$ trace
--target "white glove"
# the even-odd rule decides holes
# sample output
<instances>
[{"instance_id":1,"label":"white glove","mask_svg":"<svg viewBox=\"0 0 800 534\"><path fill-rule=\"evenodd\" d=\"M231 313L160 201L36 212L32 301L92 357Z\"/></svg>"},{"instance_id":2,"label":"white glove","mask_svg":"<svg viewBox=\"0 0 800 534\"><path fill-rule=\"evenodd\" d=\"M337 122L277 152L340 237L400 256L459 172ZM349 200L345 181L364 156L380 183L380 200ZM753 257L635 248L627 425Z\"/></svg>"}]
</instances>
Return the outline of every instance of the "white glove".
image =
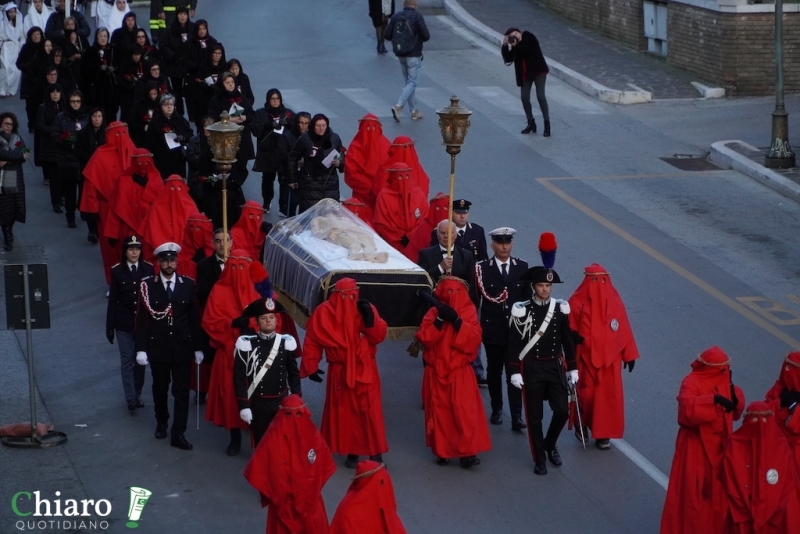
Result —
<instances>
[{"instance_id":1,"label":"white glove","mask_svg":"<svg viewBox=\"0 0 800 534\"><path fill-rule=\"evenodd\" d=\"M196 351L194 352L195 360L196 364L201 364L204 358L204 355L202 351Z\"/></svg>"},{"instance_id":2,"label":"white glove","mask_svg":"<svg viewBox=\"0 0 800 534\"><path fill-rule=\"evenodd\" d=\"M577 370L571 370L567 372L567 380L574 385L576 385L578 381L579 376Z\"/></svg>"},{"instance_id":3,"label":"white glove","mask_svg":"<svg viewBox=\"0 0 800 534\"><path fill-rule=\"evenodd\" d=\"M521 389L524 384L521 373L516 373L511 375L510 380L511 384L516 387L516 388Z\"/></svg>"},{"instance_id":4,"label":"white glove","mask_svg":"<svg viewBox=\"0 0 800 534\"><path fill-rule=\"evenodd\" d=\"M146 352L142 351L140 351L136 353L136 360L139 365L146 365L149 363L148 358Z\"/></svg>"},{"instance_id":5,"label":"white glove","mask_svg":"<svg viewBox=\"0 0 800 534\"><path fill-rule=\"evenodd\" d=\"M240 411L240 417L243 421L249 425L251 424L252 420L252 412L250 408L246 408L241 410Z\"/></svg>"}]
</instances>

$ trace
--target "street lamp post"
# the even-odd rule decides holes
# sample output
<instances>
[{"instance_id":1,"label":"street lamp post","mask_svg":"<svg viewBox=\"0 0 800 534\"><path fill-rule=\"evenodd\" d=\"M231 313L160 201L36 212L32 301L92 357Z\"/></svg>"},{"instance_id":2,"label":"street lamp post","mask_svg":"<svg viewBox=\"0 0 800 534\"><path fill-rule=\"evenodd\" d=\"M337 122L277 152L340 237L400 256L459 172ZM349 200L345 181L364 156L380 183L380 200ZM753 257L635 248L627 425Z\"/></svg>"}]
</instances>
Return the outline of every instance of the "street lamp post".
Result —
<instances>
[{"instance_id":1,"label":"street lamp post","mask_svg":"<svg viewBox=\"0 0 800 534\"><path fill-rule=\"evenodd\" d=\"M791 168L795 166L795 156L791 149L788 133L788 116L784 103L784 95L782 26L783 16L783 0L775 0L775 53L776 75L776 106L772 116L772 131L770 148L765 160L765 167L779 169Z\"/></svg>"},{"instance_id":2,"label":"street lamp post","mask_svg":"<svg viewBox=\"0 0 800 534\"><path fill-rule=\"evenodd\" d=\"M440 116L439 123L444 146L451 159L449 189L449 200L448 219L451 223L448 227L448 241L447 258L451 257L453 244L452 225L455 178L455 167L456 157L460 152L469 128L471 111L461 106L458 97L454 95L450 100L450 106L441 109L436 112ZM451 274L449 269L446 274Z\"/></svg>"},{"instance_id":3,"label":"street lamp post","mask_svg":"<svg viewBox=\"0 0 800 534\"><path fill-rule=\"evenodd\" d=\"M228 111L223 111L219 121L205 128L211 133L208 140L214 157L212 159L217 165L217 169L222 177L222 217L224 237L224 258L227 259L229 253L228 248L227 197L227 178L232 168L233 164L237 161L236 156L240 142L243 127L229 121L229 115Z\"/></svg>"}]
</instances>

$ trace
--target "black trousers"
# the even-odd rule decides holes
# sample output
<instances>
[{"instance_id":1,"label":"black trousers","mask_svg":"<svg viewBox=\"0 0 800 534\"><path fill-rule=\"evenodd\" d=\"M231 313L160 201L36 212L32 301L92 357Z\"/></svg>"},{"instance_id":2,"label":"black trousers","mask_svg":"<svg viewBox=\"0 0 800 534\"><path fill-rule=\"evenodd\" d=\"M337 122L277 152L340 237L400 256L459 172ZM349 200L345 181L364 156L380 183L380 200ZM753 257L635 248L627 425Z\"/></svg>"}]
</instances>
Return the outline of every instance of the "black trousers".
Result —
<instances>
[{"instance_id":1,"label":"black trousers","mask_svg":"<svg viewBox=\"0 0 800 534\"><path fill-rule=\"evenodd\" d=\"M58 167L57 171L58 179L60 183L60 191L65 200L65 210L67 221L75 221L75 212L77 208L78 194L78 187L81 176L79 167Z\"/></svg>"},{"instance_id":2,"label":"black trousers","mask_svg":"<svg viewBox=\"0 0 800 534\"><path fill-rule=\"evenodd\" d=\"M187 426L189 407L189 392L191 369L191 360L175 363L150 362L153 383L152 391L155 407L155 413L158 424L166 426L169 420L168 397L170 382L172 382L173 409L174 415L170 436L175 437L185 433Z\"/></svg>"},{"instance_id":3,"label":"black trousers","mask_svg":"<svg viewBox=\"0 0 800 534\"><path fill-rule=\"evenodd\" d=\"M279 187L279 211L288 217L291 217L297 214L299 206L299 201L298 190L290 188L288 185L280 184Z\"/></svg>"},{"instance_id":4,"label":"black trousers","mask_svg":"<svg viewBox=\"0 0 800 534\"><path fill-rule=\"evenodd\" d=\"M568 420L569 415L568 400L568 392L565 382L565 371L561 359L542 360L526 357L522 363L523 371L523 396L525 407L529 440L533 457L535 463L544 462L546 458L545 451L555 448L559 436ZM543 435L542 423L543 415L543 403L546 398L553 413L546 436Z\"/></svg>"},{"instance_id":5,"label":"black trousers","mask_svg":"<svg viewBox=\"0 0 800 534\"><path fill-rule=\"evenodd\" d=\"M536 95L544 120L549 122L549 107L545 95L545 90L546 74L541 74L531 81L523 81L521 88L521 99L524 111L529 122L534 120L532 112L530 95L532 86L535 84L536 90Z\"/></svg>"},{"instance_id":6,"label":"black trousers","mask_svg":"<svg viewBox=\"0 0 800 534\"><path fill-rule=\"evenodd\" d=\"M43 178L49 181L49 188L51 203L53 207L60 207L62 194L61 191L61 183L58 171L57 163L43 163L42 166Z\"/></svg>"},{"instance_id":7,"label":"black trousers","mask_svg":"<svg viewBox=\"0 0 800 534\"><path fill-rule=\"evenodd\" d=\"M504 367L504 361L506 349L506 345L498 345L484 344L487 362L487 376L488 388L491 400L491 407L492 411L500 411L503 407L503 395L502 378ZM509 409L512 416L521 415L522 411L522 395L521 391L510 383L510 378L507 373L506 381Z\"/></svg>"},{"instance_id":8,"label":"black trousers","mask_svg":"<svg viewBox=\"0 0 800 534\"><path fill-rule=\"evenodd\" d=\"M172 87L173 95L175 98L175 110L180 116L184 116L184 96L185 78L181 77L170 77Z\"/></svg>"},{"instance_id":9,"label":"black trousers","mask_svg":"<svg viewBox=\"0 0 800 534\"><path fill-rule=\"evenodd\" d=\"M279 397L265 398L253 396L250 400L250 406L253 413L253 417L251 425L251 429L255 447L264 435L279 409L281 401L287 395L285 394Z\"/></svg>"},{"instance_id":10,"label":"black trousers","mask_svg":"<svg viewBox=\"0 0 800 534\"><path fill-rule=\"evenodd\" d=\"M280 183L284 177L275 172L264 172L262 175L261 189L264 209L269 208L271 203L274 198L274 183L277 175Z\"/></svg>"}]
</instances>

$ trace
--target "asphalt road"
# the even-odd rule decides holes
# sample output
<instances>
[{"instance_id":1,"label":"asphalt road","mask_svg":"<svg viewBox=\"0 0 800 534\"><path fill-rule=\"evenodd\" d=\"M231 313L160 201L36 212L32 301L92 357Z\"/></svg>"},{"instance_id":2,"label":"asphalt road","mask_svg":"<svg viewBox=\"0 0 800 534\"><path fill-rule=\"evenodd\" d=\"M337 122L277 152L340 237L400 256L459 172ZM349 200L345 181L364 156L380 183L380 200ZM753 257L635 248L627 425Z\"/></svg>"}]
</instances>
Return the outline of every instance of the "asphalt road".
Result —
<instances>
[{"instance_id":1,"label":"asphalt road","mask_svg":"<svg viewBox=\"0 0 800 534\"><path fill-rule=\"evenodd\" d=\"M228 57L241 59L259 101L270 87L280 87L289 108L330 114L332 127L347 144L357 129L357 120L369 111L381 116L386 136L411 135L435 191L446 190L450 159L442 148L435 112L455 93L473 113L466 145L458 158L456 195L473 201L472 219L488 229L506 225L518 229L514 254L537 263L536 242L541 231L554 231L560 244L555 266L565 283L554 290L555 297L567 298L582 279L583 267L595 261L605 266L626 303L642 357L632 374L625 374L627 428L624 441L607 452L584 450L566 430L559 443L564 465L543 477L534 476L526 438L505 426L490 428L494 450L482 455L483 465L471 470L437 466L425 444L420 400L421 362L406 356L404 343L383 343L379 352L390 453L384 456L394 482L399 512L409 533L464 532L657 533L677 429L675 395L691 361L704 349L716 343L731 355L735 378L749 400L759 399L774 381L786 351L800 349L799 253L794 245L800 220L799 205L733 171L685 172L657 158L677 154L703 155L712 141L738 138L762 147L769 138L770 99L661 101L647 106L617 107L598 103L555 79L547 80L554 137L520 136L524 124L511 69L504 66L494 48L481 45L439 12L426 12L433 39L426 45L418 96L424 120L393 122L389 114L403 81L394 56L377 56L365 2L339 0L263 3L230 0L201 3L197 16L210 20L211 34L225 44ZM127 532L128 486L140 486L153 491L137 531L146 533L262 532L266 518L255 493L240 474L251 453L226 457L227 433L206 423L186 433L195 450L183 452L151 437L155 426L147 379L144 409L129 417L120 388L118 351L104 339L105 291L98 250L86 243L84 230L67 230L63 216L52 214L40 174L27 166L29 223L17 226L15 247L41 247L46 255L50 277L52 329L34 333L40 414L70 436L67 445L39 452L0 448L0 532L18 532L10 501L15 492L40 490L43 498L107 499L112 504L108 532ZM27 420L28 407L23 332L0 331L0 423ZM323 492L330 517L347 489L353 472L340 467ZM304 397L319 422L325 386L304 382ZM800 132L798 97L789 97L790 131ZM246 197L259 199L258 176L252 175L245 185ZM0 107L25 115L18 99L4 99ZM50 526L33 532L70 532Z\"/></svg>"}]
</instances>

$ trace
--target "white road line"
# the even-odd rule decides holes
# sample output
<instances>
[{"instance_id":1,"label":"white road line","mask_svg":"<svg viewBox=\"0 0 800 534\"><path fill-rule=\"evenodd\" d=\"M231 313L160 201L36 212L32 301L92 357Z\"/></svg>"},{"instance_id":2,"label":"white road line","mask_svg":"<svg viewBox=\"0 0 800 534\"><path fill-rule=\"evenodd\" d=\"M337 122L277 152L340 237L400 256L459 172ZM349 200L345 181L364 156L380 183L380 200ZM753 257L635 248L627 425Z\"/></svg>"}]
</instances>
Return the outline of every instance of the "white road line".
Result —
<instances>
[{"instance_id":1,"label":"white road line","mask_svg":"<svg viewBox=\"0 0 800 534\"><path fill-rule=\"evenodd\" d=\"M519 116L525 116L523 109L519 98L512 95L498 86L479 86L466 88L480 98L498 108L502 111L510 115ZM534 115L541 116L539 112L534 109Z\"/></svg>"},{"instance_id":2,"label":"white road line","mask_svg":"<svg viewBox=\"0 0 800 534\"><path fill-rule=\"evenodd\" d=\"M285 89L281 91L284 104L296 113L302 111L309 112L312 116L318 113L322 113L329 118L337 118L338 115L323 105L302 89Z\"/></svg>"},{"instance_id":3,"label":"white road line","mask_svg":"<svg viewBox=\"0 0 800 534\"><path fill-rule=\"evenodd\" d=\"M340 93L369 112L379 117L387 117L391 116L391 109L392 105L381 98L370 90L365 88L347 88L343 89L335 89Z\"/></svg>"},{"instance_id":4,"label":"white road line","mask_svg":"<svg viewBox=\"0 0 800 534\"><path fill-rule=\"evenodd\" d=\"M663 473L654 465L623 439L611 439L611 441L616 448L626 456L665 490L668 488L668 476Z\"/></svg>"}]
</instances>

